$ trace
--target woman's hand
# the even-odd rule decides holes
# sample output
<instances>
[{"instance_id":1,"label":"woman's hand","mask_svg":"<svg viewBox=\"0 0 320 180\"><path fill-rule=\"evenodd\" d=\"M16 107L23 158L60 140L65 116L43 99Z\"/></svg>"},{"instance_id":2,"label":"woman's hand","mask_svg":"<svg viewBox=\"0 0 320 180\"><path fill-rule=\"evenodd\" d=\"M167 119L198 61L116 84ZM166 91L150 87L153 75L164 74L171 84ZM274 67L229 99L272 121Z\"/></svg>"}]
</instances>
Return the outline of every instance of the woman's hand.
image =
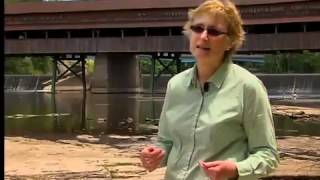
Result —
<instances>
[{"instance_id":1,"label":"woman's hand","mask_svg":"<svg viewBox=\"0 0 320 180\"><path fill-rule=\"evenodd\" d=\"M199 161L200 167L202 167L209 178L213 180L220 180L236 178L238 177L238 173L236 165L233 161L217 161L209 162Z\"/></svg>"},{"instance_id":2,"label":"woman's hand","mask_svg":"<svg viewBox=\"0 0 320 180\"><path fill-rule=\"evenodd\" d=\"M159 167L160 163L162 160L165 154L165 151L160 148L154 146L150 146L145 148L141 151L140 159L142 163L142 166L148 170L150 172L151 172L157 168Z\"/></svg>"}]
</instances>

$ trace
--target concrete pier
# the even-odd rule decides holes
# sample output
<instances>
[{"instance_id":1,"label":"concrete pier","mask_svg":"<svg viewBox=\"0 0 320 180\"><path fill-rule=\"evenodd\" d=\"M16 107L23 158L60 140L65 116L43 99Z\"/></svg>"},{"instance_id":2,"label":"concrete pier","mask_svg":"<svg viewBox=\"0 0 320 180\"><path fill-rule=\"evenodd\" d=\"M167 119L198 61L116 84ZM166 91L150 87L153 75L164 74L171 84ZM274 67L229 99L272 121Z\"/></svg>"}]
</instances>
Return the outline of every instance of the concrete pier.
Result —
<instances>
[{"instance_id":1,"label":"concrete pier","mask_svg":"<svg viewBox=\"0 0 320 180\"><path fill-rule=\"evenodd\" d=\"M134 54L124 53L100 53L96 55L95 62L95 66L94 73L91 80L91 92L94 93L140 93L141 89L139 60L135 56Z\"/></svg>"}]
</instances>

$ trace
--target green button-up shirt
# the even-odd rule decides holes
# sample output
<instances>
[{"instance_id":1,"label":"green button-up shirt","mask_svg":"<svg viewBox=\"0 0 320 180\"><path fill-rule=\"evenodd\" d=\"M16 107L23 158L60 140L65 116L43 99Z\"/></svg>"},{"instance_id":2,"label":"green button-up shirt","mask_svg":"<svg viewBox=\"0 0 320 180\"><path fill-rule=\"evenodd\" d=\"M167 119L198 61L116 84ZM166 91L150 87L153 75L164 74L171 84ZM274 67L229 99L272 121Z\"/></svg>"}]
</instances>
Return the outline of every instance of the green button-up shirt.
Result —
<instances>
[{"instance_id":1,"label":"green button-up shirt","mask_svg":"<svg viewBox=\"0 0 320 180\"><path fill-rule=\"evenodd\" d=\"M197 82L196 67L191 68L176 75L169 80L165 99L160 119L157 145L165 150L166 154L161 166L167 166L165 177L166 180L200 180L209 179L199 165L199 160L209 161L224 160L230 160L235 162L238 169L239 180L256 179L271 172L278 166L279 160L277 150L271 109L266 90L261 81L252 74L240 66L233 64L231 60L226 60L223 64L209 80L209 91L203 92Z\"/></svg>"}]
</instances>

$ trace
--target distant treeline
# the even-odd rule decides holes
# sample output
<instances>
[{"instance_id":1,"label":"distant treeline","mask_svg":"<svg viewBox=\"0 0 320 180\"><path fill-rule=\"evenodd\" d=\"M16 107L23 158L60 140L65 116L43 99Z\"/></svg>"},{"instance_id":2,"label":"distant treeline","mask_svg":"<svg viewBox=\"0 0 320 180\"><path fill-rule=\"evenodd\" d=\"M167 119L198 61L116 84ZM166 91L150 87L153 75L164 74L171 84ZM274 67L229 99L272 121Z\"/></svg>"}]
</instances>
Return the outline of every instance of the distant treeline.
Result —
<instances>
[{"instance_id":1,"label":"distant treeline","mask_svg":"<svg viewBox=\"0 0 320 180\"><path fill-rule=\"evenodd\" d=\"M265 59L264 63L255 63L249 62L239 64L244 67L250 71L257 73L320 73L320 52L313 52L305 51L302 53L282 53L265 55ZM32 56L28 57L5 57L5 74L28 74L32 75L49 74L52 72L52 61L51 57L45 56L40 57L36 56ZM144 59L140 59L140 65L141 73L146 74L151 73L152 69L152 61L146 58ZM165 70L163 66L156 60L155 73L158 74L159 72L166 73L172 73L177 71L177 67L174 65L169 67L169 71ZM94 70L94 60L88 59L86 61L86 68L90 75ZM194 64L182 63L181 66L181 70L187 69ZM162 63L166 64L170 63L170 61L165 61Z\"/></svg>"},{"instance_id":2,"label":"distant treeline","mask_svg":"<svg viewBox=\"0 0 320 180\"><path fill-rule=\"evenodd\" d=\"M52 73L53 66L52 62L52 57L48 56L27 56L25 57L5 57L5 74L14 74L35 75L47 75ZM92 74L94 67L94 61L91 59L86 59L86 69L88 74ZM73 67L73 68L82 69L78 67L81 65L77 64L79 65Z\"/></svg>"},{"instance_id":3,"label":"distant treeline","mask_svg":"<svg viewBox=\"0 0 320 180\"><path fill-rule=\"evenodd\" d=\"M304 51L301 53L286 53L266 54L265 56L264 63L246 62L234 62L255 73L314 73L320 73L320 52L314 52ZM142 73L146 74L147 73L151 73L151 61L147 59L143 59L141 62L141 67ZM157 73L164 69L157 60L155 71ZM182 63L181 66L181 70L191 67L194 64ZM174 66L170 66L169 71L164 71L167 73L174 72L177 68ZM163 62L168 64L170 62Z\"/></svg>"},{"instance_id":4,"label":"distant treeline","mask_svg":"<svg viewBox=\"0 0 320 180\"><path fill-rule=\"evenodd\" d=\"M5 57L5 74L24 74L35 75L48 74L52 72L52 64L51 57L46 56L36 57L31 57L27 56L29 57Z\"/></svg>"},{"instance_id":5,"label":"distant treeline","mask_svg":"<svg viewBox=\"0 0 320 180\"><path fill-rule=\"evenodd\" d=\"M5 0L4 3L6 4L13 3L26 2L40 2L43 0Z\"/></svg>"},{"instance_id":6,"label":"distant treeline","mask_svg":"<svg viewBox=\"0 0 320 180\"><path fill-rule=\"evenodd\" d=\"M262 67L261 71L267 73L320 73L320 52L313 52L305 51L302 53L281 53L273 55L266 55L265 63Z\"/></svg>"}]
</instances>

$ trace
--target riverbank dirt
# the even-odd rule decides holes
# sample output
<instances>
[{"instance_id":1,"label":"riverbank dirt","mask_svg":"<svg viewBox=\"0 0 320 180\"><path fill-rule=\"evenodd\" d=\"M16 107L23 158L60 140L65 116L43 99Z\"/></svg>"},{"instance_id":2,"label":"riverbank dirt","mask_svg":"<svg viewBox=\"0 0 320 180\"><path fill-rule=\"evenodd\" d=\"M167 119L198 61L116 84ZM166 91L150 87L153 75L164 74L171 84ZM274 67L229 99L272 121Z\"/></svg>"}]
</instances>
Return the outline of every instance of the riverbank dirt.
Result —
<instances>
[{"instance_id":1,"label":"riverbank dirt","mask_svg":"<svg viewBox=\"0 0 320 180\"><path fill-rule=\"evenodd\" d=\"M120 180L124 179L133 180L158 180L163 179L165 168L162 168L150 173L145 171L140 164L139 157L139 153L144 146L154 143L155 139L155 134L151 135L137 136L103 135L96 136L84 135L56 135L53 137L49 135L36 135L20 137L12 137L5 136L5 179L113 179ZM282 136L277 138L277 141L281 159L279 168L271 175L275 177L310 177L305 179L320 179L320 137L316 136ZM294 107L272 107L277 109L281 115L280 110L286 111ZM313 111L299 109L306 114L317 114L312 111L319 112L315 108Z\"/></svg>"},{"instance_id":2,"label":"riverbank dirt","mask_svg":"<svg viewBox=\"0 0 320 180\"><path fill-rule=\"evenodd\" d=\"M159 169L153 172L148 173L140 166L139 153L142 147L153 142L152 140L153 136L125 136L109 135L111 136L100 137L99 143L93 143L85 142L77 137L73 138L54 140L29 138L25 137L5 137L5 175L6 179L119 179L123 179L136 180L141 179L160 180L163 176L165 168ZM273 176L307 176L320 177L320 137L282 137L278 142L281 159L281 164Z\"/></svg>"}]
</instances>

